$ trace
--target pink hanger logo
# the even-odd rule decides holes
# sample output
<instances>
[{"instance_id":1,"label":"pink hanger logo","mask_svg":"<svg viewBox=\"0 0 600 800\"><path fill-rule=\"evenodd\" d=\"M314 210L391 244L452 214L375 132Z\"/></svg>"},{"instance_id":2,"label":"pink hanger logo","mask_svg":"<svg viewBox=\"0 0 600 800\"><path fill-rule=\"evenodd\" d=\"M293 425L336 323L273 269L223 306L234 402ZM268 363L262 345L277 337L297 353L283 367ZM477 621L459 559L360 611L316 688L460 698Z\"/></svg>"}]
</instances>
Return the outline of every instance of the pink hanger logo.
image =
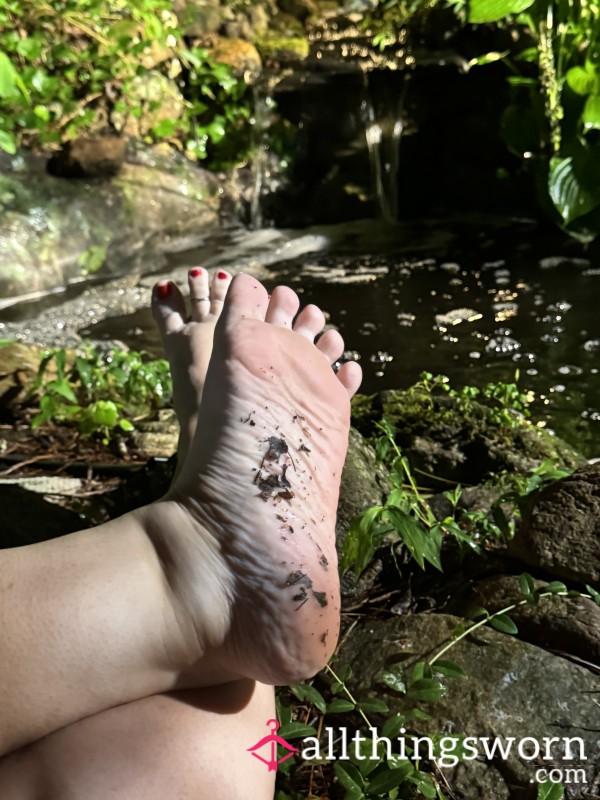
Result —
<instances>
[{"instance_id":1,"label":"pink hanger logo","mask_svg":"<svg viewBox=\"0 0 600 800\"><path fill-rule=\"evenodd\" d=\"M276 734L276 732L280 726L278 720L271 719L266 722L267 727L271 727L271 733L263 738L253 746L247 749L254 757L258 759L266 765L270 771L276 771L279 765L300 751L291 745L284 739ZM289 752L281 758L277 759L277 745L281 746ZM268 759L256 751L266 747L265 752L269 755Z\"/></svg>"}]
</instances>

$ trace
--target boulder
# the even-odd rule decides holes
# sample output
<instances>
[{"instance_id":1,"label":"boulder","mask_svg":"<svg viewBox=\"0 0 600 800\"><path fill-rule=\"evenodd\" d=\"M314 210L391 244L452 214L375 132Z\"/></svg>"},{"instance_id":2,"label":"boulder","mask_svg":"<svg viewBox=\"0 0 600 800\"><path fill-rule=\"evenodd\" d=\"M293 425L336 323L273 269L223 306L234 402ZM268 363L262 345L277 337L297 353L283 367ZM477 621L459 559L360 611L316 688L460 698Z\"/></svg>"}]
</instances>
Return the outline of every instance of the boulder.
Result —
<instances>
[{"instance_id":1,"label":"boulder","mask_svg":"<svg viewBox=\"0 0 600 800\"><path fill-rule=\"evenodd\" d=\"M576 471L572 475L551 484L540 492L524 516L516 536L510 546L509 553L534 568L564 579L581 583L596 583L600 581L600 463Z\"/></svg>"},{"instance_id":2,"label":"boulder","mask_svg":"<svg viewBox=\"0 0 600 800\"><path fill-rule=\"evenodd\" d=\"M259 74L262 68L262 63L261 58L255 46L251 43L243 39L237 38L231 39L219 36L213 36L211 39L212 43L208 51L215 62L226 64L232 68L237 74L242 75L246 73Z\"/></svg>"},{"instance_id":3,"label":"boulder","mask_svg":"<svg viewBox=\"0 0 600 800\"><path fill-rule=\"evenodd\" d=\"M351 428L349 435L349 445L341 479L336 528L338 548L342 545L352 519L368 507L382 504L384 493L390 490L384 472L376 467L375 451L355 428Z\"/></svg>"},{"instance_id":4,"label":"boulder","mask_svg":"<svg viewBox=\"0 0 600 800\"><path fill-rule=\"evenodd\" d=\"M47 173L45 158L31 154L11 158L0 155L0 201L4 207L0 226L0 297L9 297L64 287L71 281L101 269L105 275L126 275L156 263L157 255L177 248L178 240L194 236L197 240L218 228L220 201L215 177L175 153L164 154L157 148L132 147L125 162L116 177L101 180L88 178L72 181L57 178Z\"/></svg>"},{"instance_id":5,"label":"boulder","mask_svg":"<svg viewBox=\"0 0 600 800\"><path fill-rule=\"evenodd\" d=\"M385 415L397 426L396 441L415 469L420 470L420 482L424 485L439 489L444 481L475 485L480 484L487 476L505 470L525 473L549 458L565 467L574 468L587 463L585 458L558 437L524 419L515 418L512 424L498 424L485 406L473 400L467 405L445 395L437 396L410 388L406 390L389 390L370 396L359 395L353 398L353 417L357 428L368 437L375 432L374 422Z\"/></svg>"},{"instance_id":6,"label":"boulder","mask_svg":"<svg viewBox=\"0 0 600 800\"><path fill-rule=\"evenodd\" d=\"M101 137L83 137L64 144L61 150L49 159L47 167L50 174L66 178L106 178L115 176L122 168L126 157L127 141L123 138L111 136Z\"/></svg>"},{"instance_id":7,"label":"boulder","mask_svg":"<svg viewBox=\"0 0 600 800\"><path fill-rule=\"evenodd\" d=\"M600 714L592 699L600 693L600 677L584 668L517 639L488 629L481 629L456 643L444 657L460 665L468 677L444 679L446 694L438 700L426 702L389 690L381 681L381 671L401 663L407 684L413 663L429 658L451 639L456 627L465 623L460 618L442 614L419 614L395 619L363 619L343 638L337 663L338 667L352 666L352 674L347 683L352 694L359 699L373 695L385 700L393 712L405 713L416 707L430 716L427 720L412 716L406 725L410 735L433 736L441 733L448 736L498 737L503 746L514 736L515 742L506 758L495 756L492 764L469 761L443 770L454 792L464 800L504 800L509 797L530 800L537 796L532 776L539 766L583 769L589 783L600 767L600 753L597 746ZM541 745L541 757L546 755L546 739L556 738L560 740L549 745L548 761L530 760L520 757L516 748L521 740L527 740L526 757L534 739ZM563 737L582 739L584 760L577 742L572 743L571 761Z\"/></svg>"},{"instance_id":8,"label":"boulder","mask_svg":"<svg viewBox=\"0 0 600 800\"><path fill-rule=\"evenodd\" d=\"M518 577L505 575L489 578L476 584L464 610L474 606L481 606L493 613L514 604L520 604L509 614L519 629L518 637L535 645L567 655L573 655L585 661L600 664L600 607L592 600L582 597L561 597L553 595L541 598L538 605L522 604L523 596L520 590ZM543 589L546 583L535 579L535 589Z\"/></svg>"}]
</instances>

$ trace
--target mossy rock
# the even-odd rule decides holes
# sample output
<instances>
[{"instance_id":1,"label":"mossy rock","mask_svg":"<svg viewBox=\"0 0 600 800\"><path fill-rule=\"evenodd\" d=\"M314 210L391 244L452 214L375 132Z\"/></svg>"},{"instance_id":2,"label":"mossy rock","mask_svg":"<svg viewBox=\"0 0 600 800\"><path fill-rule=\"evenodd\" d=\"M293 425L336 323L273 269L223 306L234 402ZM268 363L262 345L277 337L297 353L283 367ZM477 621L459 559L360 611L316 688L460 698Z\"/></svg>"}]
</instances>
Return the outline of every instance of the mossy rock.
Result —
<instances>
[{"instance_id":1,"label":"mossy rock","mask_svg":"<svg viewBox=\"0 0 600 800\"><path fill-rule=\"evenodd\" d=\"M524 418L515 418L511 425L494 423L489 407L472 400L467 408L462 407L459 401L447 395L426 395L409 390L386 390L372 396L358 395L352 401L353 423L362 434L370 438L377 433L376 422L386 416L396 427L396 442L419 475L419 480L423 485L440 488L441 483L449 480L464 484L478 484L491 474L506 470L513 472L527 472L549 459L561 466L574 469L587 463L585 458L568 444L548 431L537 427Z\"/></svg>"},{"instance_id":2,"label":"mossy rock","mask_svg":"<svg viewBox=\"0 0 600 800\"><path fill-rule=\"evenodd\" d=\"M268 35L255 41L256 47L262 57L278 61L297 61L306 59L309 55L310 47L308 40L304 37L289 37Z\"/></svg>"}]
</instances>

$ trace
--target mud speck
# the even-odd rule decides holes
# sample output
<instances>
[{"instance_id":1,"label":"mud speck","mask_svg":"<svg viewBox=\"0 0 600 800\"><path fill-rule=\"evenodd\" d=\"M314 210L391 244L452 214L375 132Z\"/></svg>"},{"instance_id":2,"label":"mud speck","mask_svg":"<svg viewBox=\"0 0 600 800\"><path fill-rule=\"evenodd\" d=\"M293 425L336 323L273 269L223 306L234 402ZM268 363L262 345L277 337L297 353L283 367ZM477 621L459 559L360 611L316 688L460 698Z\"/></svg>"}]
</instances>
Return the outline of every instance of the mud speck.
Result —
<instances>
[{"instance_id":1,"label":"mud speck","mask_svg":"<svg viewBox=\"0 0 600 800\"><path fill-rule=\"evenodd\" d=\"M313 591L313 595L321 607L325 607L328 605L328 601L325 592L319 592Z\"/></svg>"}]
</instances>

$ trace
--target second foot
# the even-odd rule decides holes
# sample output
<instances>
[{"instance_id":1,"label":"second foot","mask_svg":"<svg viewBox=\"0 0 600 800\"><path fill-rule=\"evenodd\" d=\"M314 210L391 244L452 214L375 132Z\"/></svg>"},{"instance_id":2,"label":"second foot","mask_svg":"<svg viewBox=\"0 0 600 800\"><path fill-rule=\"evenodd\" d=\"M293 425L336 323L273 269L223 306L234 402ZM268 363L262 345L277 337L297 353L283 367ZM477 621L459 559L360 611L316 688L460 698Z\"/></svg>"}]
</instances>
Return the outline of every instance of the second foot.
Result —
<instances>
[{"instance_id":1,"label":"second foot","mask_svg":"<svg viewBox=\"0 0 600 800\"><path fill-rule=\"evenodd\" d=\"M335 543L335 523L340 480L347 448L351 397L361 382L361 368L351 361L335 373L331 366L342 354L345 344L337 331L328 331L314 344L325 322L321 310L309 305L296 317L300 300L289 287L277 287L270 301L264 286L245 274L233 279L215 331L213 356L209 366L195 438L179 477L159 511L170 524L156 527L157 551L164 564L169 586L183 617L192 619L200 655L210 652L225 675L249 677L270 684L284 684L311 676L326 664L335 649L339 631L340 600Z\"/></svg>"}]
</instances>

